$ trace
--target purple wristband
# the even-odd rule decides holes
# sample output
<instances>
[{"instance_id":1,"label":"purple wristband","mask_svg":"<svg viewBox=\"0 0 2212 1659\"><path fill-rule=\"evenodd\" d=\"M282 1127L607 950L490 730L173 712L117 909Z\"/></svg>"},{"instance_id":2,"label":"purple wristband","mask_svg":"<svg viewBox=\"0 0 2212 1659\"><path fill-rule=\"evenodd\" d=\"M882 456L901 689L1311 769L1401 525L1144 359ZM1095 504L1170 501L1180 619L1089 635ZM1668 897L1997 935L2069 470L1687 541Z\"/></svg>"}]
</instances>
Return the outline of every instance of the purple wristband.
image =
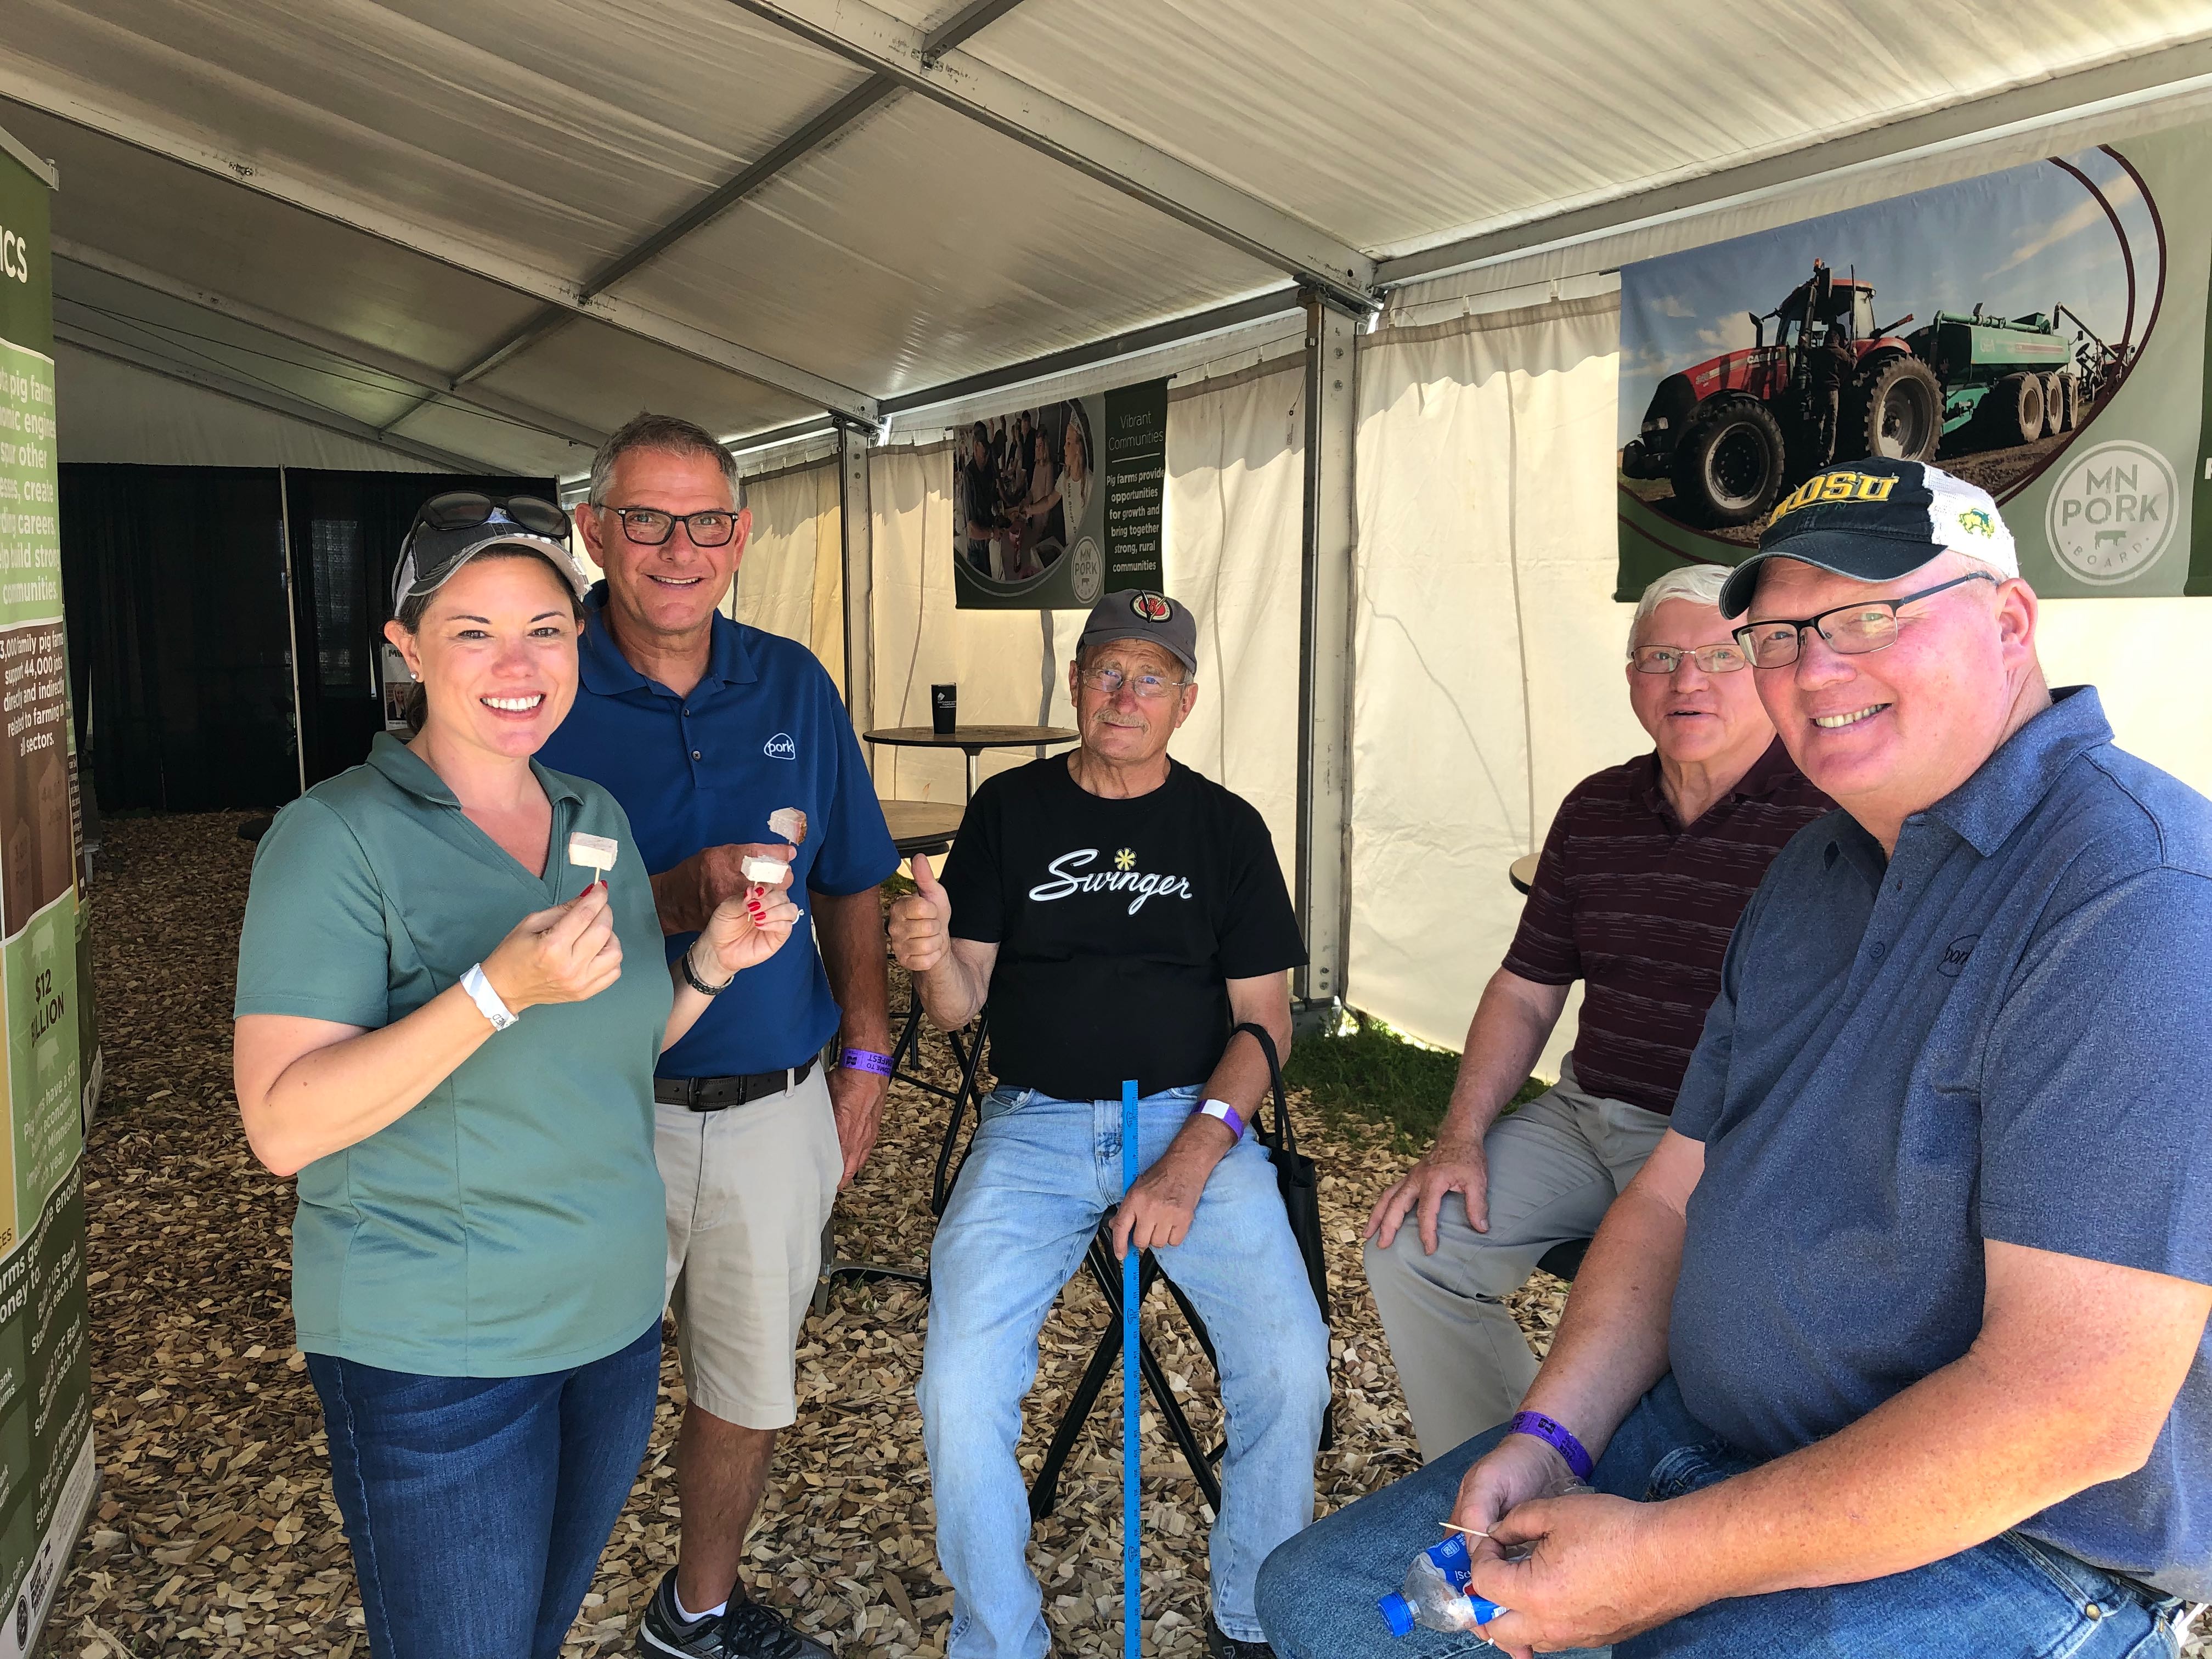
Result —
<instances>
[{"instance_id":1,"label":"purple wristband","mask_svg":"<svg viewBox=\"0 0 2212 1659\"><path fill-rule=\"evenodd\" d=\"M1576 1437L1565 1425L1542 1413L1523 1410L1516 1413L1510 1422L1509 1431L1530 1435L1545 1442L1561 1455L1577 1480L1588 1482L1595 1465L1591 1457Z\"/></svg>"},{"instance_id":2,"label":"purple wristband","mask_svg":"<svg viewBox=\"0 0 2212 1659\"><path fill-rule=\"evenodd\" d=\"M843 1068L859 1070L888 1077L893 1071L891 1058L884 1054L845 1047L842 1051L840 1063Z\"/></svg>"},{"instance_id":3,"label":"purple wristband","mask_svg":"<svg viewBox=\"0 0 2212 1659\"><path fill-rule=\"evenodd\" d=\"M1200 1115L1211 1116L1224 1123L1237 1140L1241 1140L1246 1132L1246 1123L1238 1110L1230 1103L1215 1099L1209 1099L1203 1102L1200 1109Z\"/></svg>"}]
</instances>

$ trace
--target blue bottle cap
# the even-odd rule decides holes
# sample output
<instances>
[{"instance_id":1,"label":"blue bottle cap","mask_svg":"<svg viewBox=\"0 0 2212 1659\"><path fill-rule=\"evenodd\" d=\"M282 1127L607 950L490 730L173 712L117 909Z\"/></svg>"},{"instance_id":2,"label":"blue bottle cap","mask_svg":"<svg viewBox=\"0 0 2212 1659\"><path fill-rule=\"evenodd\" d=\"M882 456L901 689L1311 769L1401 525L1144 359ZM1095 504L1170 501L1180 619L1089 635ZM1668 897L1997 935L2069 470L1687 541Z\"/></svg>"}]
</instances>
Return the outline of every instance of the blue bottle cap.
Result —
<instances>
[{"instance_id":1,"label":"blue bottle cap","mask_svg":"<svg viewBox=\"0 0 2212 1659\"><path fill-rule=\"evenodd\" d=\"M1401 1638L1407 1636L1414 1630L1416 1623L1411 1606L1403 1595L1392 1591L1379 1599L1378 1607L1394 1637Z\"/></svg>"}]
</instances>

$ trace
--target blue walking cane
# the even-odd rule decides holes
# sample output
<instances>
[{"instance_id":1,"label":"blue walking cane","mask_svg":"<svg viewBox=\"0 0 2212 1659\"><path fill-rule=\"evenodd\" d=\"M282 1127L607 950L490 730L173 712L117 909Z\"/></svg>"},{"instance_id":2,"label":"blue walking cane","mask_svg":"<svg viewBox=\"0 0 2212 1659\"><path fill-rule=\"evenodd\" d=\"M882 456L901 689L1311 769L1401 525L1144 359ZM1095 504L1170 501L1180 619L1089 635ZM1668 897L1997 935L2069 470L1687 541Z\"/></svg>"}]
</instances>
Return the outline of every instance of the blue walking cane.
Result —
<instances>
[{"instance_id":1,"label":"blue walking cane","mask_svg":"<svg viewBox=\"0 0 2212 1659\"><path fill-rule=\"evenodd\" d=\"M1124 1659L1138 1659L1140 1652L1139 1453L1139 1391L1138 1359L1139 1251L1133 1236L1129 1238L1121 1263L1123 1448ZM1133 1079L1123 1081L1121 1153L1124 1203L1138 1174L1138 1082Z\"/></svg>"}]
</instances>

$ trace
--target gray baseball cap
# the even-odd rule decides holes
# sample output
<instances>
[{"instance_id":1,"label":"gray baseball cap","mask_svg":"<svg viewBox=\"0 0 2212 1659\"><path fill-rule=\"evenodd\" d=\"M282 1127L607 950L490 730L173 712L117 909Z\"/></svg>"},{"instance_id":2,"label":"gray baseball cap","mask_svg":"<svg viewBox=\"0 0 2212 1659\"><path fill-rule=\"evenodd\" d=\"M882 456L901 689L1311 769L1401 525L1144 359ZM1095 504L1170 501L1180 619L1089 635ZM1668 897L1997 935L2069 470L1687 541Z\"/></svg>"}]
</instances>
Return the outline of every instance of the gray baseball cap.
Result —
<instances>
[{"instance_id":1,"label":"gray baseball cap","mask_svg":"<svg viewBox=\"0 0 2212 1659\"><path fill-rule=\"evenodd\" d=\"M1078 641L1078 653L1093 645L1127 638L1157 643L1175 656L1194 678L1197 671L1195 621L1188 608L1152 590L1111 592L1100 599L1092 608Z\"/></svg>"}]
</instances>

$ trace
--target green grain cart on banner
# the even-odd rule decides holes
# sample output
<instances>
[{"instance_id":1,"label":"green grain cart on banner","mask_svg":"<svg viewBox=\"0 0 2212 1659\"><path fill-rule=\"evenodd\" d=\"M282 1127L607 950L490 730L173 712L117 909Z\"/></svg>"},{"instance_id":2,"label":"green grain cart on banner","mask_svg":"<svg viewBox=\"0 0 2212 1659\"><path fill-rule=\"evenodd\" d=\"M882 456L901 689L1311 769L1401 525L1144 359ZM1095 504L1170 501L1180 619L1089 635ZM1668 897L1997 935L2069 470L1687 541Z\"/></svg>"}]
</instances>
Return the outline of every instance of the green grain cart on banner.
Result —
<instances>
[{"instance_id":1,"label":"green grain cart on banner","mask_svg":"<svg viewBox=\"0 0 2212 1659\"><path fill-rule=\"evenodd\" d=\"M2039 313L2008 319L1983 314L1978 306L1972 314L1938 312L1931 322L1906 337L1912 355L1932 368L1942 387L1942 431L1947 439L1960 434L1955 448L2006 448L2071 429L2079 424L2101 378L2076 362L2075 346L2058 331L2052 316Z\"/></svg>"}]
</instances>

